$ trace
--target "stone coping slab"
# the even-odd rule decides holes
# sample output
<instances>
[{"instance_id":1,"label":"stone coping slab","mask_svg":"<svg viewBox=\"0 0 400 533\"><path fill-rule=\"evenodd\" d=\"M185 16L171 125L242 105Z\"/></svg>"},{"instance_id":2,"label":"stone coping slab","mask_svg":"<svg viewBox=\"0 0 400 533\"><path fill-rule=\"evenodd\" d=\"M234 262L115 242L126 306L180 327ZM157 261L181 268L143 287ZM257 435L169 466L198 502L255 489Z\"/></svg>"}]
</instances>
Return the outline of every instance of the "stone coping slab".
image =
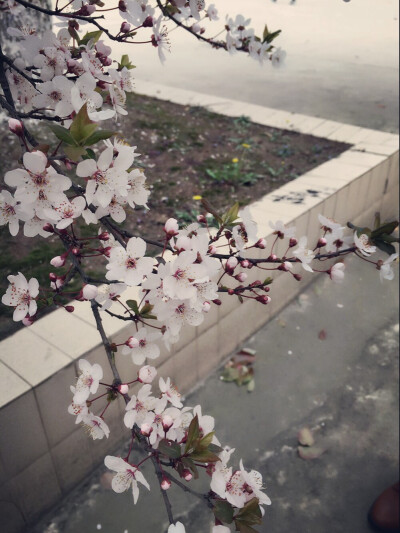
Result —
<instances>
[{"instance_id":1,"label":"stone coping slab","mask_svg":"<svg viewBox=\"0 0 400 533\"><path fill-rule=\"evenodd\" d=\"M296 131L350 144L350 148L337 157L322 164L289 183L265 196L250 206L251 212L260 229L260 236L268 237L271 233L268 221L279 219L286 223L295 223L319 205L319 212L343 221L342 216L357 216L364 207L363 203L368 198L371 205L382 197L388 191L398 186L398 164L399 136L393 134L327 120L191 91L164 86L141 80L136 80L136 92L184 105L203 106L214 112L230 116L248 116L251 121L267 126ZM75 313L69 314L60 309L42 318L29 328L21 330L0 342L0 379L15 383L14 387L1 388L0 407L6 405L20 395L50 378L54 374L99 346L99 338L90 307L86 302L75 302ZM106 314L102 314L106 331L111 336L119 335L127 326ZM353 190L354 196L348 208L338 202L330 201L343 189L348 189L346 196ZM138 288L132 288L128 297L135 298L138 294ZM357 181L363 176L362 188L356 187ZM385 172L378 176L380 166L385 166ZM192 332L188 334L188 338L197 336ZM314 224L318 223L315 211ZM301 229L307 231L307 224Z\"/></svg>"}]
</instances>

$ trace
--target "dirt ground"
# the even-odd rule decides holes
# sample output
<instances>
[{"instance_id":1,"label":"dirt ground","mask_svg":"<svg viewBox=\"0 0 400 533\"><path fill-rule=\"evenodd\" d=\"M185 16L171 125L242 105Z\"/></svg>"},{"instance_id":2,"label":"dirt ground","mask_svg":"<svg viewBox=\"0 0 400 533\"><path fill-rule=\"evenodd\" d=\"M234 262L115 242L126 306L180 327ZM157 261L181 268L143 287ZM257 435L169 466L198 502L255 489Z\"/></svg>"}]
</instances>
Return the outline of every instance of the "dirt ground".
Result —
<instances>
[{"instance_id":1,"label":"dirt ground","mask_svg":"<svg viewBox=\"0 0 400 533\"><path fill-rule=\"evenodd\" d=\"M170 102L134 94L128 100L129 114L118 121L110 121L102 127L115 131L142 154L136 163L144 170L151 193L148 204L150 211L143 208L131 209L124 226L130 230L152 239L160 238L165 220L173 216L183 223L194 221L201 209L200 198L207 198L221 213L237 201L242 205L246 205L301 175L325 161L337 156L346 149L348 145L294 132L271 128L252 123L244 116L233 118L212 113L203 108L177 105ZM25 238L20 231L17 239L11 237L7 229L1 228L0 235L0 292L4 293L8 284L6 276L21 271L28 277L36 277L43 286L48 286L48 274L53 270L48 261L62 251L59 242L51 237L45 241L41 238ZM15 161L20 155L20 147L14 136L4 127L0 134L3 156L0 162L1 175L15 167ZM19 327L11 319L11 309L0 305L0 338L10 335ZM40 141L54 144L54 138L44 126L37 135ZM86 235L92 232L92 228L83 226L79 228ZM103 272L103 267L99 264L96 268Z\"/></svg>"}]
</instances>

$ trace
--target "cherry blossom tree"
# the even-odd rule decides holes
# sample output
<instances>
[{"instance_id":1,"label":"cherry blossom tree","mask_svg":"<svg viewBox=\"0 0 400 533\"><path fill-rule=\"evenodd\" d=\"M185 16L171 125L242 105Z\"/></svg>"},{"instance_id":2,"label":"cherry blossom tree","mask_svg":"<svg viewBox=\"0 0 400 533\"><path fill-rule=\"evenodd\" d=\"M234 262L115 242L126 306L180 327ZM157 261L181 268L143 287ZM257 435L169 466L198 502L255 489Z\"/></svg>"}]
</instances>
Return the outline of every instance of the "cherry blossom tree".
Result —
<instances>
[{"instance_id":1,"label":"cherry blossom tree","mask_svg":"<svg viewBox=\"0 0 400 533\"><path fill-rule=\"evenodd\" d=\"M326 273L334 282L341 282L345 274L343 258L351 254L374 265L382 281L393 279L392 264L398 257L393 244L397 221L382 223L377 216L373 229L345 226L320 215L321 236L315 244L280 221L270 222L275 237L270 247L259 235L248 208L241 209L237 203L221 214L208 202L203 200L203 212L195 223L185 226L174 219L166 220L163 235L156 241L129 232L120 225L137 205L147 207L149 192L135 149L124 141L123 133L100 128L101 121L126 114L126 94L133 91L132 67L127 54L118 61L112 60L110 42L153 45L163 63L167 58L171 28L177 27L209 45L233 53L244 53L261 63L278 66L286 54L274 44L280 32L265 29L259 37L242 14L220 23L216 5L196 0L116 0L105 3L100 0L57 0L52 9L31 0L0 0L0 11L17 15L27 9L53 20L53 30L11 27L7 31L18 42L17 52L9 57L0 46L0 105L9 115L9 130L19 138L22 162L3 176L7 188L0 193L0 225L7 226L12 236L56 236L66 252L51 259L51 265L62 273L51 273L49 287L40 287L36 279L27 280L22 273L8 275L9 286L1 301L14 309L13 319L29 327L46 307L63 307L66 312L74 312L73 304L62 304L73 280L80 279L80 289L71 296L90 305L114 377L111 383L102 382L104 369L83 359L79 360L80 376L71 388L72 398L68 410L94 440L108 438L107 407L120 396L126 401L124 423L132 441L126 457L105 456L105 465L115 473L111 487L118 493L131 490L136 505L142 489L160 488L170 524L168 533L184 533L185 526L174 518L167 491L174 484L208 506L215 517L214 533L255 531L269 502L260 473L230 459L235 450L223 446L216 436L213 417L202 413L201 406L186 407L169 376L160 376L155 387L157 371L150 363L160 355L159 340L168 348L179 340L183 328L200 325L211 307L221 305L220 295L224 293L240 302L247 298L266 306L273 302L274 273L282 272L295 282L301 280L301 270ZM105 313L131 324L131 332L123 344L111 343L101 322ZM54 135L51 146L39 144L32 132L32 123L45 123ZM105 276L95 279L88 274L91 257L101 258L105 265ZM119 31L115 35L106 28L108 11L118 12L122 19ZM210 488L204 495L191 488L198 476L209 476ZM132 358L132 374L123 377L118 369L121 356ZM147 481L140 468L147 461L153 463L156 481ZM91 237L81 236L77 221L81 218L91 228ZM143 459L135 465L129 460L133 447L143 451ZM139 300L128 300L124 295L129 287L138 287ZM90 411L94 402L103 402L104 408L99 416ZM249 270L258 271L260 279L246 284ZM160 248L156 258L147 254L149 244ZM213 25L220 24L216 38L208 36ZM285 242L284 253L277 256L277 242ZM253 250L264 251L261 258L250 257ZM388 254L388 259L377 258L378 249ZM141 385L135 394L130 393L133 384Z\"/></svg>"}]
</instances>

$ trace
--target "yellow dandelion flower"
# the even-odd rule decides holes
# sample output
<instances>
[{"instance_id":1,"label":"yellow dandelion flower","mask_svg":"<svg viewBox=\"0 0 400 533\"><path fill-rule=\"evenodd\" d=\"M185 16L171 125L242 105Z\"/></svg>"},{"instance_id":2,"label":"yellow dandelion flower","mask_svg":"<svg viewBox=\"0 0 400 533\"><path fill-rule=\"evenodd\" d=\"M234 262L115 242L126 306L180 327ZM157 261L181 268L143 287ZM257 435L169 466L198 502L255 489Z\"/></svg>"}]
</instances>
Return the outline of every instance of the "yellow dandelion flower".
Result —
<instances>
[{"instance_id":1,"label":"yellow dandelion flower","mask_svg":"<svg viewBox=\"0 0 400 533\"><path fill-rule=\"evenodd\" d=\"M250 145L246 143L242 143L242 147L246 148L246 149L250 148Z\"/></svg>"},{"instance_id":2,"label":"yellow dandelion flower","mask_svg":"<svg viewBox=\"0 0 400 533\"><path fill-rule=\"evenodd\" d=\"M237 158L233 158L232 161L232 163L236 163L235 164L239 162L239 159Z\"/></svg>"},{"instance_id":3,"label":"yellow dandelion flower","mask_svg":"<svg viewBox=\"0 0 400 533\"><path fill-rule=\"evenodd\" d=\"M194 200L201 200L202 198L202 196L200 195L195 195L191 198Z\"/></svg>"}]
</instances>

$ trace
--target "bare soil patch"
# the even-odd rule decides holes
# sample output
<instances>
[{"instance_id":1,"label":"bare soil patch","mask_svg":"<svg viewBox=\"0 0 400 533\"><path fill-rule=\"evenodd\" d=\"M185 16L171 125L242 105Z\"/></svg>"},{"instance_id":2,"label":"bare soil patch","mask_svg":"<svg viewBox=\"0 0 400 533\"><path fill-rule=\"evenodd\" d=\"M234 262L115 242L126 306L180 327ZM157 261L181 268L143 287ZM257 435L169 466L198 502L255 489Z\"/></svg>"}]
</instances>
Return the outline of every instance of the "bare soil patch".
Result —
<instances>
[{"instance_id":1,"label":"bare soil patch","mask_svg":"<svg viewBox=\"0 0 400 533\"><path fill-rule=\"evenodd\" d=\"M142 154L137 164L144 169L151 194L148 204L151 211L141 208L130 210L125 225L131 231L153 239L161 238L164 221L173 216L186 224L193 221L201 210L200 198L207 198L216 208L222 212L237 201L242 205L249 204L346 150L349 145L291 131L267 127L252 123L245 115L235 118L227 117L210 112L206 108L176 105L170 102L134 94L128 100L129 115L123 118L117 123L110 121L105 127L118 131L129 144L137 146L137 151ZM55 270L49 263L50 259L63 251L55 238L25 238L20 231L18 238L12 238L6 228L0 228L0 293L4 293L8 284L6 276L21 271L28 277L36 277L42 286L48 286L48 273ZM0 135L3 156L0 162L0 170L3 176L6 171L15 168L15 160L20 154L20 146L5 126ZM11 309L0 305L0 339L16 331L19 325L13 322ZM42 128L39 135L41 142L47 142L49 136ZM85 235L93 232L92 227L80 226Z\"/></svg>"}]
</instances>

